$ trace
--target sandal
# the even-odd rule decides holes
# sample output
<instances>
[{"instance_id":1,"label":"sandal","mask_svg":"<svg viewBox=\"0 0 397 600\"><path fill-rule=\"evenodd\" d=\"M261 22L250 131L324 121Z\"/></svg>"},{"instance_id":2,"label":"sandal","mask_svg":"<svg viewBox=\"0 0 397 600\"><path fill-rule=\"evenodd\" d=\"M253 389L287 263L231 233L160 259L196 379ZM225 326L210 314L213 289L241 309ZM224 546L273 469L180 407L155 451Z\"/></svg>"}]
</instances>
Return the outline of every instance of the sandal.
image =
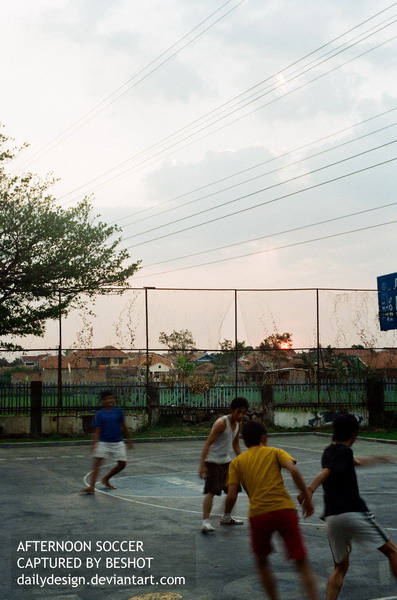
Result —
<instances>
[{"instance_id":1,"label":"sandal","mask_svg":"<svg viewBox=\"0 0 397 600\"><path fill-rule=\"evenodd\" d=\"M102 479L101 482L107 489L117 489L117 487L109 483L109 481Z\"/></svg>"}]
</instances>

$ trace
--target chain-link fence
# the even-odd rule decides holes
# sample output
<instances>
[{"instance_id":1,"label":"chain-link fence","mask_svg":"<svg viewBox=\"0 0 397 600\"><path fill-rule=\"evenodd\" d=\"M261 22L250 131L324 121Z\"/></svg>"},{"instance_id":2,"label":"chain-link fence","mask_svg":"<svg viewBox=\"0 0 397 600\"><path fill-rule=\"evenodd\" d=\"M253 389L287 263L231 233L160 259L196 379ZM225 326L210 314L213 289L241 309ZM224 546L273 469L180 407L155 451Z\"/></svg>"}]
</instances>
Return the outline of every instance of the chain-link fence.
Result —
<instances>
[{"instance_id":1,"label":"chain-link fence","mask_svg":"<svg viewBox=\"0 0 397 600\"><path fill-rule=\"evenodd\" d=\"M236 395L249 395L253 406L261 404L261 390L264 385L280 386L273 400L278 404L333 403L339 397L341 405L349 395L349 385L361 385L368 378L381 378L394 388L397 371L396 331L380 332L376 290L298 289L209 289L129 288L99 297L83 311L74 311L49 324L44 337L10 340L23 346L23 351L1 352L0 393L0 411L25 411L29 405L29 393L24 389L35 381L41 382L46 390L42 410L79 410L96 407L98 391L108 387L114 389L120 403L130 408L147 406L149 396L158 406L220 406ZM393 390L387 396L393 398Z\"/></svg>"}]
</instances>

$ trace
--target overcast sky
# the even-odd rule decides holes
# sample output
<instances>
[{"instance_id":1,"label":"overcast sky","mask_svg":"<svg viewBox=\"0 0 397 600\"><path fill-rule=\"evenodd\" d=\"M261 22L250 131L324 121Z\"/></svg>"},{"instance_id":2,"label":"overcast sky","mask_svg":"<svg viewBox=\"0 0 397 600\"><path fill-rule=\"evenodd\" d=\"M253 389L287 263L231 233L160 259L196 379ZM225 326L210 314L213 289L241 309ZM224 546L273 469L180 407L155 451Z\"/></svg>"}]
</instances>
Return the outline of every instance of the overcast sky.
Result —
<instances>
[{"instance_id":1,"label":"overcast sky","mask_svg":"<svg viewBox=\"0 0 397 600\"><path fill-rule=\"evenodd\" d=\"M61 180L52 191L62 206L71 206L87 194L93 194L94 212L122 227L123 247L129 248L133 260L142 260L142 269L131 282L135 286L218 288L294 288L299 287L376 288L376 276L396 271L397 87L396 65L397 3L359 1L231 0L225 2L182 0L3 0L0 4L1 31L0 46L3 63L0 119L8 135L31 144L9 167L19 173L28 170L44 175L50 171Z\"/></svg>"}]
</instances>

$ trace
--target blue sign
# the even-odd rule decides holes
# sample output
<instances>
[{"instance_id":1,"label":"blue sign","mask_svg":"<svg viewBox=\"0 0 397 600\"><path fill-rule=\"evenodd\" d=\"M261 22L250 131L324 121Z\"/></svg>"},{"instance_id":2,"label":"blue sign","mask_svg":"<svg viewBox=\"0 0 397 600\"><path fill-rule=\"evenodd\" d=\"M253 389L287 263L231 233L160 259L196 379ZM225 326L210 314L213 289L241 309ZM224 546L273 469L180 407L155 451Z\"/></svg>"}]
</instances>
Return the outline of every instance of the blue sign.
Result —
<instances>
[{"instance_id":1,"label":"blue sign","mask_svg":"<svg viewBox=\"0 0 397 600\"><path fill-rule=\"evenodd\" d=\"M378 287L379 318L380 324L380 329L384 331L393 329L397 329L397 273L377 277Z\"/></svg>"}]
</instances>

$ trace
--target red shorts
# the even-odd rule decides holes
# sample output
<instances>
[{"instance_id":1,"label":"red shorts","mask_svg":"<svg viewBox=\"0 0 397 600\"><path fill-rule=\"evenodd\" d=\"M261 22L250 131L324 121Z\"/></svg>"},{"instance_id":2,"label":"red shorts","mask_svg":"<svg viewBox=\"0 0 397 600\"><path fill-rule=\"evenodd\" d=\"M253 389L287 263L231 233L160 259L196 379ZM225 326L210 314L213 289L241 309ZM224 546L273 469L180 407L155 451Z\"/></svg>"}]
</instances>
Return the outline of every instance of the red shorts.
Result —
<instances>
[{"instance_id":1,"label":"red shorts","mask_svg":"<svg viewBox=\"0 0 397 600\"><path fill-rule=\"evenodd\" d=\"M271 538L274 532L278 532L283 539L287 552L288 559L299 560L304 559L307 555L299 525L297 511L293 509L284 509L255 516L250 518L251 538L252 547L254 554L266 556L272 552Z\"/></svg>"}]
</instances>

